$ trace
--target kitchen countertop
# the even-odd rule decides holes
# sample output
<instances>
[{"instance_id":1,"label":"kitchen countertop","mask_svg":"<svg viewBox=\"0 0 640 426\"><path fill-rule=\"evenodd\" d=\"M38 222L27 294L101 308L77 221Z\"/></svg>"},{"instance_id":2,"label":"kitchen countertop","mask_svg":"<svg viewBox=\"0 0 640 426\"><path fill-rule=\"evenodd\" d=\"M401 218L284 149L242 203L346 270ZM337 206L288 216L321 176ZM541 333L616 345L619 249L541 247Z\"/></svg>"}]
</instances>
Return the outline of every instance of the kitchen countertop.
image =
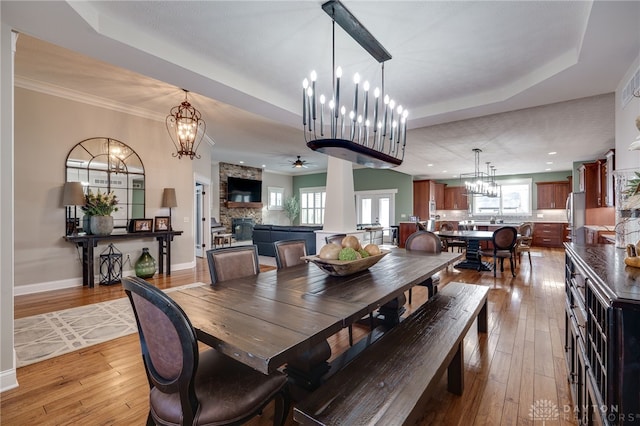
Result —
<instances>
[{"instance_id":1,"label":"kitchen countertop","mask_svg":"<svg viewBox=\"0 0 640 426\"><path fill-rule=\"evenodd\" d=\"M538 221L530 220L520 221L514 222L506 221L502 223L492 223L489 221L473 221L472 225L481 226L518 226L525 222L540 223L561 223L565 224L568 222L564 221L536 220ZM461 223L467 221L457 221Z\"/></svg>"},{"instance_id":2,"label":"kitchen countertop","mask_svg":"<svg viewBox=\"0 0 640 426\"><path fill-rule=\"evenodd\" d=\"M615 226L613 225L609 226L597 225L585 225L584 227L593 231L600 232L615 232Z\"/></svg>"},{"instance_id":3,"label":"kitchen countertop","mask_svg":"<svg viewBox=\"0 0 640 426\"><path fill-rule=\"evenodd\" d=\"M617 301L640 303L640 269L625 265L626 250L610 244L581 245L572 243L565 243L565 248L576 258L576 262L590 277L615 306Z\"/></svg>"}]
</instances>

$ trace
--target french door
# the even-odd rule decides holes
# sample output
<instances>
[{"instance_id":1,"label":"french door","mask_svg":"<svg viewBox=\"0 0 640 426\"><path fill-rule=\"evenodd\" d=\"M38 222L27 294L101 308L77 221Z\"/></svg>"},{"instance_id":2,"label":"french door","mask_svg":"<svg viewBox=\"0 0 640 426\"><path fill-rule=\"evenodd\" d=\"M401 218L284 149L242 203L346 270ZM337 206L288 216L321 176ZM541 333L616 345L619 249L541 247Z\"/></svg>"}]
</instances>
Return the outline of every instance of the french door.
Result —
<instances>
[{"instance_id":1,"label":"french door","mask_svg":"<svg viewBox=\"0 0 640 426\"><path fill-rule=\"evenodd\" d=\"M385 190L383 191L360 191L356 192L357 222L362 224L379 223L384 227L384 241L387 242L390 240L390 226L395 223L395 196L396 190Z\"/></svg>"}]
</instances>

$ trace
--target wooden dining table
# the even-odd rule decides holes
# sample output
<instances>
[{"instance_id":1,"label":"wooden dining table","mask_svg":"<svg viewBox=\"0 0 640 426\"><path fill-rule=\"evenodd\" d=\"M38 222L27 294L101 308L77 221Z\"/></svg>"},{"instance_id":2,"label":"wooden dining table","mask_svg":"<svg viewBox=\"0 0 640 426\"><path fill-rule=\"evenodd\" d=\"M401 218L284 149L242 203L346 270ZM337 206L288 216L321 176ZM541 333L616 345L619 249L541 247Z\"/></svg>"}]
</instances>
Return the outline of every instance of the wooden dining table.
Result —
<instances>
[{"instance_id":1,"label":"wooden dining table","mask_svg":"<svg viewBox=\"0 0 640 426\"><path fill-rule=\"evenodd\" d=\"M438 231L434 233L442 238L448 239L463 240L467 242L467 246L464 260L453 267L463 269L472 269L480 271L492 271L492 265L488 262L482 260L481 256L480 241L491 241L493 236L493 231L463 230L454 230L452 231Z\"/></svg>"},{"instance_id":2,"label":"wooden dining table","mask_svg":"<svg viewBox=\"0 0 640 426\"><path fill-rule=\"evenodd\" d=\"M311 263L260 273L254 276L230 280L212 285L204 284L178 290L169 294L183 309L193 324L200 341L265 374L269 374L344 328L350 325L434 274L461 259L464 254L444 252L433 254L394 249L376 264L364 271L347 276L330 276Z\"/></svg>"}]
</instances>

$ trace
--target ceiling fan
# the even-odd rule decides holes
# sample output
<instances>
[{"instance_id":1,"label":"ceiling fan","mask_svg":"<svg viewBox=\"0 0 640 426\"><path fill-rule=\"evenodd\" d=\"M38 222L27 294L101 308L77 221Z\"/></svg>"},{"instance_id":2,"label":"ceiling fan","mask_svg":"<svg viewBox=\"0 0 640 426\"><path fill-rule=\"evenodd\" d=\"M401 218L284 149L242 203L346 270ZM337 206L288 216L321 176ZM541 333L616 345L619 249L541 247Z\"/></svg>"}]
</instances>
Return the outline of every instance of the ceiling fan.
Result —
<instances>
[{"instance_id":1,"label":"ceiling fan","mask_svg":"<svg viewBox=\"0 0 640 426\"><path fill-rule=\"evenodd\" d=\"M293 168L306 168L308 167L307 162L306 160L301 160L301 157L298 155L296 160L291 162Z\"/></svg>"}]
</instances>

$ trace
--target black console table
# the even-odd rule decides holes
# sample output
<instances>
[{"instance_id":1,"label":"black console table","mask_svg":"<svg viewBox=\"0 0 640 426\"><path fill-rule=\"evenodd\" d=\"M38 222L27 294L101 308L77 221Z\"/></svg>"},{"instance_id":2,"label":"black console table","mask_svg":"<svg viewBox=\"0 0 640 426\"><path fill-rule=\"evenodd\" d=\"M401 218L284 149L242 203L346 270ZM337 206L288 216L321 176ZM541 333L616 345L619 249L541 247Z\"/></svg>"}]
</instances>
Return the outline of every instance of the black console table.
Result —
<instances>
[{"instance_id":1,"label":"black console table","mask_svg":"<svg viewBox=\"0 0 640 426\"><path fill-rule=\"evenodd\" d=\"M166 268L165 275L171 275L171 242L176 235L181 235L184 231L160 231L156 232L115 233L107 236L90 235L64 236L65 240L73 243L82 248L82 256L83 286L94 287L94 249L100 241L123 240L130 240L148 238L155 238L158 242L158 254L159 258L158 269L161 274L165 267L165 255L166 257Z\"/></svg>"}]
</instances>

